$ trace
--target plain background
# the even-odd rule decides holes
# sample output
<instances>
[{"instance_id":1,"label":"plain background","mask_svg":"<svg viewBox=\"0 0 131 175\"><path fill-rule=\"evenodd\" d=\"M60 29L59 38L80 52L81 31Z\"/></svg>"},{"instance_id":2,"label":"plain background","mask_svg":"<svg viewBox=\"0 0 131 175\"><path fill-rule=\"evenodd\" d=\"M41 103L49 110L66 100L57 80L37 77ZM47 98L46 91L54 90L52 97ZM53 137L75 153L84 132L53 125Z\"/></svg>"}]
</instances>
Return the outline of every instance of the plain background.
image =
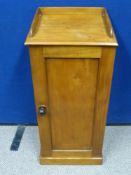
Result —
<instances>
[{"instance_id":1,"label":"plain background","mask_svg":"<svg viewBox=\"0 0 131 175\"><path fill-rule=\"evenodd\" d=\"M15 0L11 1L7 0L0 0L0 123L15 124L36 124L36 118L31 75L29 60L28 48L24 46L24 42L32 21L34 14L36 10L39 6L102 6L106 7L108 11L112 21L114 28L119 44L116 57L112 87L109 109L108 116L108 124L131 124L131 81L130 77L131 73L131 1L129 0L89 0L21 0Z\"/></svg>"}]
</instances>

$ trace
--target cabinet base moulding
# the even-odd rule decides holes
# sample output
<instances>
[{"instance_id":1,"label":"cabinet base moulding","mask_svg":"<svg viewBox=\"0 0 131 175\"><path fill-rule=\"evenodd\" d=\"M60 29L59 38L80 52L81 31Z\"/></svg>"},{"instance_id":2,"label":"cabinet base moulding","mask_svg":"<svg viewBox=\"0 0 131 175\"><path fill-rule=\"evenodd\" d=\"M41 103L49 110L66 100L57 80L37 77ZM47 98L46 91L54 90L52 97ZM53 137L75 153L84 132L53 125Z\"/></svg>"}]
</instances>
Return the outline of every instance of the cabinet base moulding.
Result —
<instances>
[{"instance_id":1,"label":"cabinet base moulding","mask_svg":"<svg viewBox=\"0 0 131 175\"><path fill-rule=\"evenodd\" d=\"M75 156L75 158L71 157L65 158L65 157L63 158L59 157L61 158L57 157L59 158L49 157L40 157L40 164L45 165L54 165L52 164L57 165L101 165L103 161L103 158L101 157L89 157L85 158L85 157L80 158L76 158Z\"/></svg>"}]
</instances>

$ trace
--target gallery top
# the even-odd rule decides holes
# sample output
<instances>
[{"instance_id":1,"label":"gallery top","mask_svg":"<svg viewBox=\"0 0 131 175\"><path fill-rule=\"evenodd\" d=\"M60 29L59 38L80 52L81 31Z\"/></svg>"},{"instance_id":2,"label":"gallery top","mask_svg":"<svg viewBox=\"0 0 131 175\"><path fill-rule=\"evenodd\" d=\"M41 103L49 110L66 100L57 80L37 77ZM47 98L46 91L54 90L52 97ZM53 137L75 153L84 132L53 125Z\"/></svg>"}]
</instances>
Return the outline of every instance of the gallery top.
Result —
<instances>
[{"instance_id":1,"label":"gallery top","mask_svg":"<svg viewBox=\"0 0 131 175\"><path fill-rule=\"evenodd\" d=\"M91 7L51 7L43 8L43 7L38 9L35 16L25 43L27 45L78 45L111 46L116 46L118 45L109 17L105 8L99 7L101 8Z\"/></svg>"}]
</instances>

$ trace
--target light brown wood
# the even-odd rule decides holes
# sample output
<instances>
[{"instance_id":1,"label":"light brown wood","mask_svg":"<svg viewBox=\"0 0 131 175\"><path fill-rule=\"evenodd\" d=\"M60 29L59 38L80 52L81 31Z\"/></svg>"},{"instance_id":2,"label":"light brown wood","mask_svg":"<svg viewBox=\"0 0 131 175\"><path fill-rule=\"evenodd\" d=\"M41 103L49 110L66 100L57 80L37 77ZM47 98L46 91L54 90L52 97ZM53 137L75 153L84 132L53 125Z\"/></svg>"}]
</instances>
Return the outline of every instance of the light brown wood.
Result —
<instances>
[{"instance_id":1,"label":"light brown wood","mask_svg":"<svg viewBox=\"0 0 131 175\"><path fill-rule=\"evenodd\" d=\"M41 164L102 164L102 149L105 126L112 78L115 53L117 42L106 10L102 8L40 8L35 16L31 29L25 44L29 44L31 65L35 99L41 146L40 159ZM44 105L45 113L40 114L40 107Z\"/></svg>"},{"instance_id":2,"label":"light brown wood","mask_svg":"<svg viewBox=\"0 0 131 175\"><path fill-rule=\"evenodd\" d=\"M96 88L97 77L98 63L98 59L58 59L53 59L49 58L51 59L47 59L48 85L48 91L50 106L51 129L52 141L52 149L61 150L66 150L64 149L71 150L75 149L78 150L85 150L93 148L91 144L92 134L93 121L94 111L95 98ZM87 138L89 139L82 139Z\"/></svg>"},{"instance_id":3,"label":"light brown wood","mask_svg":"<svg viewBox=\"0 0 131 175\"><path fill-rule=\"evenodd\" d=\"M59 46L59 49L58 46L45 46L43 49L44 58L45 57L50 58L54 57L52 58L59 58L57 57L62 58L88 58L86 57L93 58L100 58L101 56L102 51L101 47L96 47L80 46L69 46L67 47L63 46Z\"/></svg>"},{"instance_id":4,"label":"light brown wood","mask_svg":"<svg viewBox=\"0 0 131 175\"><path fill-rule=\"evenodd\" d=\"M113 36L114 38L114 32L112 27L111 22L110 20L107 12L106 9L103 9L102 14L103 20L105 25L105 29L106 29L108 35L110 35L108 36L112 38Z\"/></svg>"},{"instance_id":5,"label":"light brown wood","mask_svg":"<svg viewBox=\"0 0 131 175\"><path fill-rule=\"evenodd\" d=\"M41 19L42 14L40 9L38 9L34 17L34 19L31 25L31 29L30 29L28 37L33 37L36 33L39 27Z\"/></svg>"},{"instance_id":6,"label":"light brown wood","mask_svg":"<svg viewBox=\"0 0 131 175\"><path fill-rule=\"evenodd\" d=\"M36 105L36 110L37 112L40 105L43 104L47 106L48 106L48 90L47 83L46 70L46 66L45 61L43 58L43 51L42 47L39 47L34 46L30 47L30 54L31 60L30 58L32 71L32 76L34 88L35 101ZM51 137L50 130L49 117L48 112L45 117L43 117L37 113L37 118L39 127L39 131L41 144L41 156L50 156L51 154L52 145L51 144ZM43 89L44 86L44 91Z\"/></svg>"},{"instance_id":7,"label":"light brown wood","mask_svg":"<svg viewBox=\"0 0 131 175\"><path fill-rule=\"evenodd\" d=\"M110 37L108 33L108 29L105 28L109 26L109 24L108 15L106 15L106 10L104 14L103 12L104 8L82 8L78 7L72 8L67 8L63 7L65 8L40 8L37 13L34 20L32 27L29 31L35 31L35 33L27 37L25 44L30 45L84 45L112 45L117 46L117 42L114 34L112 29L112 37ZM112 28L111 24L110 23L110 28ZM33 30L34 28L38 30ZM104 16L102 15L105 14Z\"/></svg>"},{"instance_id":8,"label":"light brown wood","mask_svg":"<svg viewBox=\"0 0 131 175\"><path fill-rule=\"evenodd\" d=\"M102 56L99 61L98 81L97 86L96 104L95 109L95 114L93 134L93 156L102 156L102 148L103 142L104 132L106 121L106 117L108 108L108 104L110 95L110 91L112 76L114 64L115 52L116 49L113 47L103 47L102 50Z\"/></svg>"},{"instance_id":9,"label":"light brown wood","mask_svg":"<svg viewBox=\"0 0 131 175\"><path fill-rule=\"evenodd\" d=\"M52 157L77 157L75 158L82 157L91 157L92 155L92 150L88 149L89 150L52 150Z\"/></svg>"},{"instance_id":10,"label":"light brown wood","mask_svg":"<svg viewBox=\"0 0 131 175\"><path fill-rule=\"evenodd\" d=\"M102 160L103 161L101 157L95 157L97 158L93 157L83 157L79 156L78 158L68 157L70 158L60 157L40 157L40 163L43 164L50 164L50 165L54 164L57 165L55 164L60 165L70 165L68 164L75 165L98 165L102 164Z\"/></svg>"}]
</instances>

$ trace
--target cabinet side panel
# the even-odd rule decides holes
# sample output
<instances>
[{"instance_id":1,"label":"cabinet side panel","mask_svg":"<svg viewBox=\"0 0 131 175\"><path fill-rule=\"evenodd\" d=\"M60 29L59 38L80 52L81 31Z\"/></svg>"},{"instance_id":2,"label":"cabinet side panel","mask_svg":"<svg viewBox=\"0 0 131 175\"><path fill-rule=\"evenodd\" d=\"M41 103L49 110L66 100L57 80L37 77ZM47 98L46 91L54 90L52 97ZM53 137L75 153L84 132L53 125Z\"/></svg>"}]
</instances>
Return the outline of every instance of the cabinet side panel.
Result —
<instances>
[{"instance_id":1,"label":"cabinet side panel","mask_svg":"<svg viewBox=\"0 0 131 175\"><path fill-rule=\"evenodd\" d=\"M93 156L100 157L102 156L102 149L104 133L106 121L106 117L108 109L108 103L109 101L111 84L113 71L114 65L114 61L116 48L114 47L103 47L102 50L102 56L99 61L98 81L97 90L96 100L95 111L94 125L93 134Z\"/></svg>"},{"instance_id":2,"label":"cabinet side panel","mask_svg":"<svg viewBox=\"0 0 131 175\"><path fill-rule=\"evenodd\" d=\"M95 100L96 91L97 77L98 63L98 59L93 58L93 59L87 58L89 59L66 59L62 58L62 59L57 58L53 59L51 58L47 59L48 84L49 102L50 114L52 138L52 145L54 150L85 150L92 149L92 131L94 114Z\"/></svg>"}]
</instances>

